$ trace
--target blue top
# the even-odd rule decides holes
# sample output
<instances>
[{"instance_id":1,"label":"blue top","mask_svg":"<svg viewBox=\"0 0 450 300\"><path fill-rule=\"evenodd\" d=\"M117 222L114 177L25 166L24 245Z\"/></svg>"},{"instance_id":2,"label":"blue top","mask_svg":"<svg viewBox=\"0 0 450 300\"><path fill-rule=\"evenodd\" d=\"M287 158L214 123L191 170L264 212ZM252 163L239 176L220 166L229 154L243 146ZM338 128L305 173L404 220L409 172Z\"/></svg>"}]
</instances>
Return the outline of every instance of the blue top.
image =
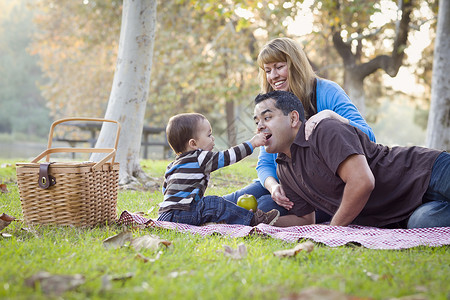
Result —
<instances>
[{"instance_id":1,"label":"blue top","mask_svg":"<svg viewBox=\"0 0 450 300\"><path fill-rule=\"evenodd\" d=\"M326 109L331 110L350 121L350 125L354 126L358 128L368 135L369 139L375 143L375 136L373 132L343 89L336 83L325 79L317 78L316 96L317 98L317 111L319 112ZM277 164L275 161L277 157L278 153L268 153L265 151L265 147L260 147L260 152L256 169L258 174L258 178L263 186L265 181L268 177L273 177L277 179L276 170Z\"/></svg>"}]
</instances>

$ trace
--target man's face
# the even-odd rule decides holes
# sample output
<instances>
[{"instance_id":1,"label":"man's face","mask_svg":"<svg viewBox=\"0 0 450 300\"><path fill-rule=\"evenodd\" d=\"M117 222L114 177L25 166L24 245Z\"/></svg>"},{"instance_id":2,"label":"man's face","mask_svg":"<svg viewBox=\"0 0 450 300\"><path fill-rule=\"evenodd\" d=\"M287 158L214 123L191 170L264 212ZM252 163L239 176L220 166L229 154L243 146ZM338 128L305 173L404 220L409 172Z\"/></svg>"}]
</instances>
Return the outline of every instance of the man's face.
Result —
<instances>
[{"instance_id":1,"label":"man's face","mask_svg":"<svg viewBox=\"0 0 450 300\"><path fill-rule=\"evenodd\" d=\"M290 115L284 115L282 111L276 108L274 99L268 99L256 104L254 111L254 120L257 126L257 132L265 135L267 140L265 147L266 151L270 153L284 153L290 155L290 147L292 143L292 131Z\"/></svg>"}]
</instances>

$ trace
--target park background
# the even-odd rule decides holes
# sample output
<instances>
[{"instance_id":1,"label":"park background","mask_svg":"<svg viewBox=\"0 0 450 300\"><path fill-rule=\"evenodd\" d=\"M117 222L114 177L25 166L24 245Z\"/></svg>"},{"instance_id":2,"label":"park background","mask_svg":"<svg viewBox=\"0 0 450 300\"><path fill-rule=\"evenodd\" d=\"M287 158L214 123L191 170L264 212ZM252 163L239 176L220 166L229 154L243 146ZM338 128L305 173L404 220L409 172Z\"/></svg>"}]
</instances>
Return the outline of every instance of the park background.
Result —
<instances>
[{"instance_id":1,"label":"park background","mask_svg":"<svg viewBox=\"0 0 450 300\"><path fill-rule=\"evenodd\" d=\"M435 100L431 85L431 74L436 42L438 8L446 7L448 21L449 1L376 1L354 0L291 1L129 0L120 1L104 0L0 0L0 202L1 212L18 219L2 230L0 241L2 264L0 271L0 298L5 299L266 299L301 299L307 291L310 300L327 294L329 299L448 299L450 294L448 283L449 264L448 245L438 247L424 246L398 250L368 249L355 243L333 248L316 242L314 251L283 259L273 256L274 251L291 249L293 244L259 235L231 238L214 234L207 237L157 228L129 228L135 238L152 234L172 243L171 247L136 251L128 246L117 249L105 249L103 241L124 232L122 227L112 225L90 229L55 226L28 226L23 222L14 162L36 156L46 145L49 126L53 120L69 116L103 117L111 99L113 83L122 58L120 51L122 13L129 4L158 4L157 11L145 6L156 16L151 72L146 99L145 126L164 127L170 115L183 111L199 111L211 118L219 149L250 136L253 129L251 101L259 90L255 59L260 47L272 37L289 36L301 42L319 74L341 84L359 106L364 98L365 117L373 128L379 142L389 145L424 145L431 99ZM211 195L224 195L244 186L256 177L255 160L248 159L213 173L207 192ZM160 187L145 189L119 189L117 213L127 210L155 218L162 195ZM381 57L401 64L390 64L393 79L381 69L364 77L364 96L347 87L352 65L344 61L342 53L355 62L358 69ZM62 283L52 288L29 281L42 271L64 278L82 278L80 285L61 291ZM140 161L143 171L160 182L168 161L158 159L162 150L156 147L153 159ZM242 243L248 250L247 258L235 260L223 254L225 245L235 249ZM57 134L72 134L81 138L84 133L64 131ZM409 17L404 27L405 7ZM437 108L449 113L449 106Z\"/></svg>"},{"instance_id":2,"label":"park background","mask_svg":"<svg viewBox=\"0 0 450 300\"><path fill-rule=\"evenodd\" d=\"M252 118L252 99L260 91L256 58L259 49L272 37L289 36L300 42L319 76L335 81L346 89L346 64L339 55L332 37L337 33L352 51L357 64L366 63L381 55L393 55L393 51L404 51L404 58L393 78L380 68L364 78L363 109L357 104L375 133L378 142L387 145L425 145L426 133L431 94L431 76L436 29L438 1L414 1L412 5L406 45L400 49L394 49L402 12L396 1L387 0L377 1L226 1L222 3L203 1L158 1L156 29L149 90L144 125L164 128L170 115L188 111L195 111L205 114L211 121L219 150L250 137L254 129ZM37 155L45 148L49 126L53 120L69 116L104 117L116 66L122 11L122 1L102 0L57 1L45 0L2 0L0 20L0 158L27 158ZM151 149L151 158L161 158L162 147L155 147ZM87 133L69 132L79 138ZM354 102L361 101L352 97L352 91L346 90Z\"/></svg>"}]
</instances>

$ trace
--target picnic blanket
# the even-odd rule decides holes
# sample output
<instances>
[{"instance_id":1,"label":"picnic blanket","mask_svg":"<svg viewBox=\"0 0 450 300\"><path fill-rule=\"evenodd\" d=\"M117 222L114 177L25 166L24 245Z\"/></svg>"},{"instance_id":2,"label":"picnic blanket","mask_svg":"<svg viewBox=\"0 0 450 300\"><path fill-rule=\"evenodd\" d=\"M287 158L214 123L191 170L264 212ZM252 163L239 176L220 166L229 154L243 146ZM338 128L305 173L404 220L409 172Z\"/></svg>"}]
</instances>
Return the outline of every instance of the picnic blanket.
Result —
<instances>
[{"instance_id":1,"label":"picnic blanket","mask_svg":"<svg viewBox=\"0 0 450 300\"><path fill-rule=\"evenodd\" d=\"M286 227L284 228L260 224L254 227L242 225L218 224L199 226L148 219L140 215L123 211L118 221L119 224L128 225L138 225L146 227L157 227L206 236L213 234L219 234L231 237L244 237L252 234L256 234L270 237L288 242L297 242L302 239L308 239L333 247L341 246L350 243L357 243L367 248L374 249L402 249L420 246L441 246L450 244L450 227L419 228L415 229L384 229L355 225L351 225L346 227L336 226L313 225Z\"/></svg>"}]
</instances>

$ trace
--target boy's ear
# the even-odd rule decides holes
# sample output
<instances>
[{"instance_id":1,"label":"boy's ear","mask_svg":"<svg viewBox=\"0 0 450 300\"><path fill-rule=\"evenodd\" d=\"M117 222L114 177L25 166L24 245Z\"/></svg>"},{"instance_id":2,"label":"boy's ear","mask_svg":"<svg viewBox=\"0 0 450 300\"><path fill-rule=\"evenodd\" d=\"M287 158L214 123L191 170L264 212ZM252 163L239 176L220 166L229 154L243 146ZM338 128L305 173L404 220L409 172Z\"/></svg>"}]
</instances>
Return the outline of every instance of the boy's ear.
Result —
<instances>
[{"instance_id":1,"label":"boy's ear","mask_svg":"<svg viewBox=\"0 0 450 300\"><path fill-rule=\"evenodd\" d=\"M196 149L197 148L197 144L195 139L190 139L188 142L189 147Z\"/></svg>"},{"instance_id":2,"label":"boy's ear","mask_svg":"<svg viewBox=\"0 0 450 300\"><path fill-rule=\"evenodd\" d=\"M301 125L301 121L300 121L298 112L294 110L289 113L290 122L292 127L296 127L300 125Z\"/></svg>"}]
</instances>

